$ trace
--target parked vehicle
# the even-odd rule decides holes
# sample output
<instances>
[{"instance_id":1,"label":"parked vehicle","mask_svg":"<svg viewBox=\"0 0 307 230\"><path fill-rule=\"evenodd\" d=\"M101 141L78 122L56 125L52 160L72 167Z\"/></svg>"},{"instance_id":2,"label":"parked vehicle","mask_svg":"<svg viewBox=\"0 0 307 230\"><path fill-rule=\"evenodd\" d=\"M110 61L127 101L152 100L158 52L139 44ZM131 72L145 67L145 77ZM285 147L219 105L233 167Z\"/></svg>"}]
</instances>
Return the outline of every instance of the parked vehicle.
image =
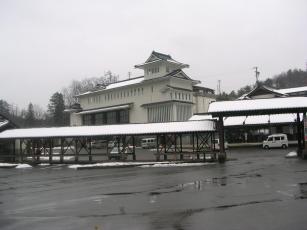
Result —
<instances>
[{"instance_id":1,"label":"parked vehicle","mask_svg":"<svg viewBox=\"0 0 307 230\"><path fill-rule=\"evenodd\" d=\"M144 148L152 148L156 147L156 138L146 138L142 139L141 143L141 147Z\"/></svg>"},{"instance_id":2,"label":"parked vehicle","mask_svg":"<svg viewBox=\"0 0 307 230\"><path fill-rule=\"evenodd\" d=\"M95 147L96 149L105 148L107 145L107 141L105 140L94 140L91 142L91 146L94 150Z\"/></svg>"},{"instance_id":3,"label":"parked vehicle","mask_svg":"<svg viewBox=\"0 0 307 230\"><path fill-rule=\"evenodd\" d=\"M267 140L263 141L263 148L267 149L272 148L287 148L288 146L288 142L287 135L285 134L275 134L268 136Z\"/></svg>"},{"instance_id":4,"label":"parked vehicle","mask_svg":"<svg viewBox=\"0 0 307 230\"><path fill-rule=\"evenodd\" d=\"M215 149L218 150L220 149L220 143L219 139L214 139L214 141ZM224 148L227 149L228 149L228 143L226 140L224 143Z\"/></svg>"},{"instance_id":5,"label":"parked vehicle","mask_svg":"<svg viewBox=\"0 0 307 230\"><path fill-rule=\"evenodd\" d=\"M109 154L109 159L112 160L110 159L121 160L125 160L127 159L127 155L132 153L131 148L133 147L129 146L131 147L126 147L124 151L122 151L123 149L123 147L118 148L116 145L115 147L113 147ZM119 150L120 148L120 152Z\"/></svg>"}]
</instances>

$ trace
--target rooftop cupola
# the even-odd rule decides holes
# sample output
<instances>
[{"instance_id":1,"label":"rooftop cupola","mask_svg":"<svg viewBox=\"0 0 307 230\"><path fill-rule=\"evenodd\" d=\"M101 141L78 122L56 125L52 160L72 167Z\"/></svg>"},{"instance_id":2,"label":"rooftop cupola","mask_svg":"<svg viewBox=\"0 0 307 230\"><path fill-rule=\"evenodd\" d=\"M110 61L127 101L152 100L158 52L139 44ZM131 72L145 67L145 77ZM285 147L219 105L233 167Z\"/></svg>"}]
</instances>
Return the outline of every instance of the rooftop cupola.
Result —
<instances>
[{"instance_id":1,"label":"rooftop cupola","mask_svg":"<svg viewBox=\"0 0 307 230\"><path fill-rule=\"evenodd\" d=\"M181 63L175 60L169 55L153 51L149 57L144 63L137 65L135 65L135 68L143 69L144 71L144 78L146 79L150 79L164 76L176 70L179 70L184 68L188 68L190 66L187 64Z\"/></svg>"}]
</instances>

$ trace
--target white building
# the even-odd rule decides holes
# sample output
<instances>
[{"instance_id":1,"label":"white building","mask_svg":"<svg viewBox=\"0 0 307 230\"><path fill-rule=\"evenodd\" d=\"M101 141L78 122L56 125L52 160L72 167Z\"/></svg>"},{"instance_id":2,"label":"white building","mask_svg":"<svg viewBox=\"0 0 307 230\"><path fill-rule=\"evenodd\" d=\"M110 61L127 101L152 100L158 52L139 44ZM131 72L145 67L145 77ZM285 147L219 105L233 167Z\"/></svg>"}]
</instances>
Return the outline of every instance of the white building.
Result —
<instances>
[{"instance_id":1,"label":"white building","mask_svg":"<svg viewBox=\"0 0 307 230\"><path fill-rule=\"evenodd\" d=\"M176 61L171 56L153 51L147 60L143 63L134 67L144 70L144 76L117 82L99 88L95 90L78 95L76 97L80 107L74 107L71 111L71 126L90 125L97 125L123 123L143 123L160 122L183 121L187 120L195 113L207 112L210 101L215 101L214 90L200 86L200 81L192 79L182 71L190 66Z\"/></svg>"}]
</instances>

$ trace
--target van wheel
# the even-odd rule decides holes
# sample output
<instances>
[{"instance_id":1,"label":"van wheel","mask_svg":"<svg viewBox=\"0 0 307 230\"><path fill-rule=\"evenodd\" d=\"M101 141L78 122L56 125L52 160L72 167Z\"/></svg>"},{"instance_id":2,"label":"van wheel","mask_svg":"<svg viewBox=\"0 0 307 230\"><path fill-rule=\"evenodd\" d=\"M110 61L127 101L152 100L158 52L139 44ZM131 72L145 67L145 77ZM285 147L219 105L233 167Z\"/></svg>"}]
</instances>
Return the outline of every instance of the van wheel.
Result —
<instances>
[{"instance_id":1,"label":"van wheel","mask_svg":"<svg viewBox=\"0 0 307 230\"><path fill-rule=\"evenodd\" d=\"M287 147L284 143L282 146L283 149L286 149Z\"/></svg>"},{"instance_id":2,"label":"van wheel","mask_svg":"<svg viewBox=\"0 0 307 230\"><path fill-rule=\"evenodd\" d=\"M265 149L269 149L269 146L267 145L264 146Z\"/></svg>"}]
</instances>

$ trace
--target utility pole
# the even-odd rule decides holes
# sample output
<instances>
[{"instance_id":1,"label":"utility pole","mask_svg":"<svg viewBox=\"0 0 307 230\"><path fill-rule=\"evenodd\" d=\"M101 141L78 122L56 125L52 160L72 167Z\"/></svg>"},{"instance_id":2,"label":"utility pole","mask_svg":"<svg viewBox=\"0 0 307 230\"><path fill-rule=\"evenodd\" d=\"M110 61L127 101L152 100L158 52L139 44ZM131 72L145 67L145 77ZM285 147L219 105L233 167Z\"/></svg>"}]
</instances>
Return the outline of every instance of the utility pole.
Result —
<instances>
[{"instance_id":1,"label":"utility pole","mask_svg":"<svg viewBox=\"0 0 307 230\"><path fill-rule=\"evenodd\" d=\"M221 93L221 87L220 89L221 84L221 80L218 80L217 89L217 94L220 95Z\"/></svg>"},{"instance_id":2,"label":"utility pole","mask_svg":"<svg viewBox=\"0 0 307 230\"><path fill-rule=\"evenodd\" d=\"M131 77L131 72L129 70L128 75L128 79L132 78Z\"/></svg>"},{"instance_id":3,"label":"utility pole","mask_svg":"<svg viewBox=\"0 0 307 230\"><path fill-rule=\"evenodd\" d=\"M259 83L259 78L260 72L258 71L258 67L255 67L252 69L255 69L256 85L257 84Z\"/></svg>"}]
</instances>

